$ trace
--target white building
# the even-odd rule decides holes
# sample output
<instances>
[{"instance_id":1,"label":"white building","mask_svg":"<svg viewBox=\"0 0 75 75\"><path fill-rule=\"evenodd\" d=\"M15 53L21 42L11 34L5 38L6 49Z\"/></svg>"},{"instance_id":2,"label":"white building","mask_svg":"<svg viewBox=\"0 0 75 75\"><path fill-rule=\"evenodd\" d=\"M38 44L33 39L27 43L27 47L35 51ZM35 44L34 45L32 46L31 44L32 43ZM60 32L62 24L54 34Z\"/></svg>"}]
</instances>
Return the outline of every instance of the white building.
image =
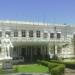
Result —
<instances>
[{"instance_id":1,"label":"white building","mask_svg":"<svg viewBox=\"0 0 75 75\"><path fill-rule=\"evenodd\" d=\"M73 36L75 32L75 26L73 25L56 24L50 24L38 23L28 22L12 21L0 21L0 40L7 34L9 35L12 43L13 43L14 47L14 49L12 50L10 50L10 56L15 57L24 57L24 60L27 60L25 61L29 60L31 61L36 60L40 58L41 59L43 59L50 55L54 54L54 49L52 48L55 48L55 54L59 56L57 57L64 58L73 58L75 57L75 53L72 43ZM1 51L0 54L2 51L0 50ZM1 58L1 54L0 56Z\"/></svg>"}]
</instances>

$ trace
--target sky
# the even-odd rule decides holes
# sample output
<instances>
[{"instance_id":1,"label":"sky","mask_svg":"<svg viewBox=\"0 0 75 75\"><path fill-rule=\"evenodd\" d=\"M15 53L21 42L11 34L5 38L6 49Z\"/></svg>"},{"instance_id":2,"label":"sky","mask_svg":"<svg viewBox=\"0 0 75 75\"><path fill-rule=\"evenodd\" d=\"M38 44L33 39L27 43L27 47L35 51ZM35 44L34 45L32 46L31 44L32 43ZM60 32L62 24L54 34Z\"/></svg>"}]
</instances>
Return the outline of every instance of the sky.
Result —
<instances>
[{"instance_id":1,"label":"sky","mask_svg":"<svg viewBox=\"0 0 75 75\"><path fill-rule=\"evenodd\" d=\"M11 20L22 21L26 21L39 22L50 23L65 24L75 24L75 0L0 0L0 20Z\"/></svg>"}]
</instances>

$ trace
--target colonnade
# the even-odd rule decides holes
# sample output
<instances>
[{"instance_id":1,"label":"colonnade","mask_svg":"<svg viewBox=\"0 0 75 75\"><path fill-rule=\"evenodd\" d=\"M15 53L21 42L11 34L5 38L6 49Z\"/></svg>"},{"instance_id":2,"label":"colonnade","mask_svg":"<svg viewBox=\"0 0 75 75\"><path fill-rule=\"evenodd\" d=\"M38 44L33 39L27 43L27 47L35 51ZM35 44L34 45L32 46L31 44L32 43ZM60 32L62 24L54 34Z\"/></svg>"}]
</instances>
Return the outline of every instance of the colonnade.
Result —
<instances>
[{"instance_id":1,"label":"colonnade","mask_svg":"<svg viewBox=\"0 0 75 75\"><path fill-rule=\"evenodd\" d=\"M37 46L39 45L35 46L15 46L12 53L12 57L24 57L25 62L27 60L31 61L39 59L44 59L48 54L48 49L46 45Z\"/></svg>"}]
</instances>

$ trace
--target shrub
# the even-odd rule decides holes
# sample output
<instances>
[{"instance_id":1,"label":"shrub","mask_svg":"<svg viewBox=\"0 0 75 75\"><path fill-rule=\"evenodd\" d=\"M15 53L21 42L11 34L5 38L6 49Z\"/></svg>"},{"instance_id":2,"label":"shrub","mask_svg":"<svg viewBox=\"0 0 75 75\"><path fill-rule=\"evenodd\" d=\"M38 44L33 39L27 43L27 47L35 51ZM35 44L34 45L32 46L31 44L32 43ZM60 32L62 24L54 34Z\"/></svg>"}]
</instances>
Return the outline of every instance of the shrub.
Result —
<instances>
[{"instance_id":1,"label":"shrub","mask_svg":"<svg viewBox=\"0 0 75 75\"><path fill-rule=\"evenodd\" d=\"M71 69L75 69L75 62L65 62L57 60L50 60L50 62L52 62L53 64L53 62L61 64L62 64L66 65L64 66Z\"/></svg>"},{"instance_id":2,"label":"shrub","mask_svg":"<svg viewBox=\"0 0 75 75\"><path fill-rule=\"evenodd\" d=\"M38 60L37 62L42 65L48 67L49 62L47 61L42 60Z\"/></svg>"},{"instance_id":3,"label":"shrub","mask_svg":"<svg viewBox=\"0 0 75 75\"><path fill-rule=\"evenodd\" d=\"M49 63L48 66L49 72L51 72L51 69L59 65L56 63Z\"/></svg>"},{"instance_id":4,"label":"shrub","mask_svg":"<svg viewBox=\"0 0 75 75\"><path fill-rule=\"evenodd\" d=\"M16 72L18 72L18 67L14 67L14 72L18 73Z\"/></svg>"},{"instance_id":5,"label":"shrub","mask_svg":"<svg viewBox=\"0 0 75 75\"><path fill-rule=\"evenodd\" d=\"M64 73L65 66L62 64L58 65L58 66L51 69L51 75L63 75Z\"/></svg>"},{"instance_id":6,"label":"shrub","mask_svg":"<svg viewBox=\"0 0 75 75\"><path fill-rule=\"evenodd\" d=\"M63 62L67 68L74 69L75 69L75 62Z\"/></svg>"},{"instance_id":7,"label":"shrub","mask_svg":"<svg viewBox=\"0 0 75 75\"><path fill-rule=\"evenodd\" d=\"M62 75L64 72L65 66L66 65L57 63L45 61L42 60L42 61L39 60L38 62L42 65L46 66L47 68L48 66L49 71L51 74L52 75Z\"/></svg>"}]
</instances>

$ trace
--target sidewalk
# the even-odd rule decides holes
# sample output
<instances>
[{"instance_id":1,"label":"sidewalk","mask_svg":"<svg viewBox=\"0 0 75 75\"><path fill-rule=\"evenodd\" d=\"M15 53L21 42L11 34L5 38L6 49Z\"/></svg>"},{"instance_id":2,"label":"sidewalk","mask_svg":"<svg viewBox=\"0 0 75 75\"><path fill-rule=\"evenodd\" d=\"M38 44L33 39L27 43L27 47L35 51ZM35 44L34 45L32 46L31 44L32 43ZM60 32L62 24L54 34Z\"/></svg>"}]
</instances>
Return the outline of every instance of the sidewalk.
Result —
<instances>
[{"instance_id":1,"label":"sidewalk","mask_svg":"<svg viewBox=\"0 0 75 75\"><path fill-rule=\"evenodd\" d=\"M38 73L13 73L9 74L4 74L7 75L50 75L50 74Z\"/></svg>"},{"instance_id":2,"label":"sidewalk","mask_svg":"<svg viewBox=\"0 0 75 75\"><path fill-rule=\"evenodd\" d=\"M66 68L65 70L65 74L63 75L75 75L75 70Z\"/></svg>"}]
</instances>

